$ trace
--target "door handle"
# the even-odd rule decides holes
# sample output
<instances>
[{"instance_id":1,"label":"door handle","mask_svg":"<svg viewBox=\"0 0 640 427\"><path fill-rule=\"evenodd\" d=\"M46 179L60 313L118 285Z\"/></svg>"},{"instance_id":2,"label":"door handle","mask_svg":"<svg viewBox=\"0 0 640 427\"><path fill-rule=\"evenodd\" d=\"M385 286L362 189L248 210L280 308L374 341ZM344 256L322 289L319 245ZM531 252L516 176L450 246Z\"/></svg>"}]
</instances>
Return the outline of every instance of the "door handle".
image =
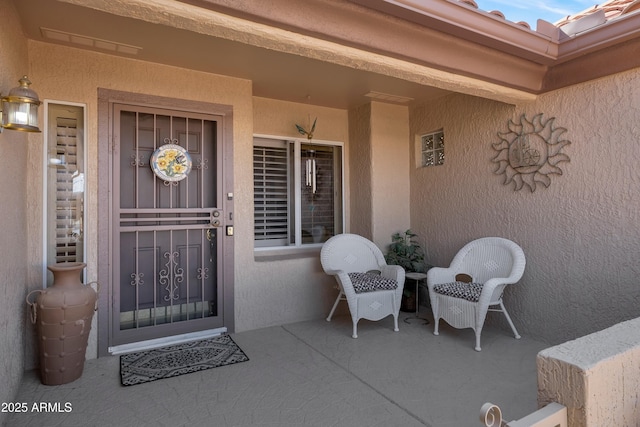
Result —
<instances>
[{"instance_id":1,"label":"door handle","mask_svg":"<svg viewBox=\"0 0 640 427\"><path fill-rule=\"evenodd\" d=\"M206 232L206 237L209 242L209 246L210 254L209 261L213 263L216 253L216 249L217 229L215 228L209 228Z\"/></svg>"}]
</instances>

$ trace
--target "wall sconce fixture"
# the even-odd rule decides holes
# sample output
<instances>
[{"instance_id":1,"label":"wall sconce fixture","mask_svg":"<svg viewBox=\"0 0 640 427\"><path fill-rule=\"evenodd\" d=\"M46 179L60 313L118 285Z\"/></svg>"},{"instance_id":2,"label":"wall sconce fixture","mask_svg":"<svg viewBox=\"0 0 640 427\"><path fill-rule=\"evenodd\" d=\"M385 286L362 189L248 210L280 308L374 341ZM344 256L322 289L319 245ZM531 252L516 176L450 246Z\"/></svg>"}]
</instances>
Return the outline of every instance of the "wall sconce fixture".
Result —
<instances>
[{"instance_id":1,"label":"wall sconce fixture","mask_svg":"<svg viewBox=\"0 0 640 427\"><path fill-rule=\"evenodd\" d=\"M0 98L1 103L0 114L0 133L5 128L7 129L30 132L42 132L38 127L38 108L41 103L36 92L29 88L31 82L25 75L19 80L20 86L11 89L8 95Z\"/></svg>"}]
</instances>

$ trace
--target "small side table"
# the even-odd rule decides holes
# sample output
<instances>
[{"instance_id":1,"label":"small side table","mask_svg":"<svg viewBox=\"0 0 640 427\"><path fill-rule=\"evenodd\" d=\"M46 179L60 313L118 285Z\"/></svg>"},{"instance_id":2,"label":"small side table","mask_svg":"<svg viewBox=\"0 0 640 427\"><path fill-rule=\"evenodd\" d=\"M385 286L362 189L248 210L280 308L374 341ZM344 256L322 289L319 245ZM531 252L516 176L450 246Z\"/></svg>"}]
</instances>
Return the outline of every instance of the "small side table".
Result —
<instances>
[{"instance_id":1,"label":"small side table","mask_svg":"<svg viewBox=\"0 0 640 427\"><path fill-rule=\"evenodd\" d=\"M416 291L415 295L416 303L416 307L415 318L426 321L424 324L428 324L430 322L426 319L418 317L419 309L419 282L427 278L426 273L410 272L405 274L405 278L415 281ZM408 323L409 318L404 318L405 322Z\"/></svg>"}]
</instances>

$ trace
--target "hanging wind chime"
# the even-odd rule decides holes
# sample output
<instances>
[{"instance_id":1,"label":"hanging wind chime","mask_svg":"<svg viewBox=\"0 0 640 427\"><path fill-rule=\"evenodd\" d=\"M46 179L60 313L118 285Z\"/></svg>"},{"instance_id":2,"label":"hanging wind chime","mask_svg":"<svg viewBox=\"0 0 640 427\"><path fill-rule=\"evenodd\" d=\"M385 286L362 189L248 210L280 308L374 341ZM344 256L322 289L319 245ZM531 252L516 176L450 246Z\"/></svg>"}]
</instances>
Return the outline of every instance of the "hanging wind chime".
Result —
<instances>
[{"instance_id":1,"label":"hanging wind chime","mask_svg":"<svg viewBox=\"0 0 640 427\"><path fill-rule=\"evenodd\" d=\"M305 183L307 188L309 188L312 194L315 194L317 189L317 169L315 155L315 150L309 150L310 157L305 161ZM301 126L297 124L295 125L299 133L306 136L310 143L313 137L313 134L316 126L317 118L316 118L311 126L310 130L308 131Z\"/></svg>"}]
</instances>

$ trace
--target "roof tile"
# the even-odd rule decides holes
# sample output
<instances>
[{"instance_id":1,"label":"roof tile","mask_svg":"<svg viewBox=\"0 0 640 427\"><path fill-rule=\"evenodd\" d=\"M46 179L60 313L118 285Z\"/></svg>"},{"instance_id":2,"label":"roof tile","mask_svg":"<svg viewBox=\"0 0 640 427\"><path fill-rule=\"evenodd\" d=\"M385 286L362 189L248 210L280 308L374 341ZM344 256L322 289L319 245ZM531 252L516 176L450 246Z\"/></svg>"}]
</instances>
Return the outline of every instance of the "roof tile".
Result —
<instances>
[{"instance_id":1,"label":"roof tile","mask_svg":"<svg viewBox=\"0 0 640 427\"><path fill-rule=\"evenodd\" d=\"M574 22L584 17L600 10L603 10L606 22L620 17L620 16L635 12L640 11L640 0L610 0L601 4L597 4L585 10L574 15L570 15L553 24L558 27ZM459 3L463 3L479 10L477 3L473 0L458 0ZM488 11L488 13L503 19L505 19L505 15L500 10L494 10L492 11ZM530 29L529 24L523 21L514 23Z\"/></svg>"},{"instance_id":2,"label":"roof tile","mask_svg":"<svg viewBox=\"0 0 640 427\"><path fill-rule=\"evenodd\" d=\"M571 15L555 23L556 26L561 27L569 23L577 20L600 10L604 11L604 14L607 22L629 13L640 11L640 0L610 0L602 4L597 4L585 10L574 15Z\"/></svg>"}]
</instances>

